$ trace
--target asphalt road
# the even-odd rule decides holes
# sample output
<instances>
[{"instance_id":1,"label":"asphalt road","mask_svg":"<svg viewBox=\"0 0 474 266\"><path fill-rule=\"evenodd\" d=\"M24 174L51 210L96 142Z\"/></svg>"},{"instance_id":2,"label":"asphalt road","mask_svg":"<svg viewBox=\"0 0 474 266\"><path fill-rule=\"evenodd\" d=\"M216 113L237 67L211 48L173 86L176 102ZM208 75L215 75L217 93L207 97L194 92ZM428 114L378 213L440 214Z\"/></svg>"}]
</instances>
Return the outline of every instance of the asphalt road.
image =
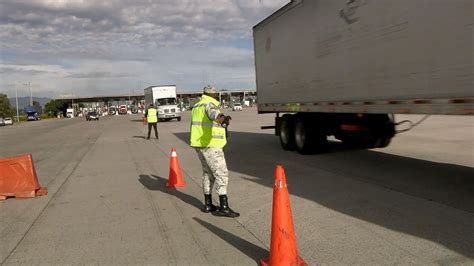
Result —
<instances>
[{"instance_id":1,"label":"asphalt road","mask_svg":"<svg viewBox=\"0 0 474 266\"><path fill-rule=\"evenodd\" d=\"M257 115L255 109L246 109L242 112L230 112L233 117L228 145L225 150L230 174L229 199L231 207L242 214L236 219L214 217L199 210L202 204L201 167L194 150L188 146L190 112L184 112L182 122L159 123L160 140L144 139L146 131L139 115L114 116L88 122L83 119L47 120L0 128L0 158L32 152L40 183L50 189L47 196L23 200L9 199L0 203L0 264L156 264L205 265L212 264L255 265L258 260L268 256L270 232L274 166L281 164L285 167L300 255L311 265L320 264L474 264L474 117L433 116L414 129L395 138L389 148L372 150L348 150L335 141L331 142L332 153L308 156L281 150L278 138L273 136L271 130L261 131L258 127L272 124L273 115ZM175 191L164 188L168 177L171 147L177 148L181 169L188 185ZM410 118L416 121L421 116L405 116L396 119Z\"/></svg>"}]
</instances>

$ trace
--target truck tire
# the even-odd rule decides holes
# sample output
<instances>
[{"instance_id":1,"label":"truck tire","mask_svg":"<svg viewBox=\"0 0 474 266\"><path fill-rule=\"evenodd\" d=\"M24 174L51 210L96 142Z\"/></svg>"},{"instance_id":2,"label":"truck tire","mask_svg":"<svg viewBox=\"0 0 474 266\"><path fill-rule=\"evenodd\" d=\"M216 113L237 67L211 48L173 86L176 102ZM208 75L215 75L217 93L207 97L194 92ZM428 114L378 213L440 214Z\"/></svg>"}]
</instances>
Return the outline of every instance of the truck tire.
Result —
<instances>
[{"instance_id":1,"label":"truck tire","mask_svg":"<svg viewBox=\"0 0 474 266\"><path fill-rule=\"evenodd\" d=\"M391 140L391 137L377 136L370 133L362 137L355 137L347 136L341 139L345 146L352 149L366 149L383 148L388 146Z\"/></svg>"},{"instance_id":2,"label":"truck tire","mask_svg":"<svg viewBox=\"0 0 474 266\"><path fill-rule=\"evenodd\" d=\"M295 139L295 146L297 151L302 154L311 154L327 152L328 150L328 144L327 137L324 131L320 129L315 125L313 125L307 120L302 117L297 117L295 120L295 131L294 135Z\"/></svg>"},{"instance_id":3,"label":"truck tire","mask_svg":"<svg viewBox=\"0 0 474 266\"><path fill-rule=\"evenodd\" d=\"M181 121L181 117L178 117L177 120L178 122Z\"/></svg>"},{"instance_id":4,"label":"truck tire","mask_svg":"<svg viewBox=\"0 0 474 266\"><path fill-rule=\"evenodd\" d=\"M387 147L390 143L391 141L391 137L380 137L377 141L375 145L376 148L383 148Z\"/></svg>"},{"instance_id":5,"label":"truck tire","mask_svg":"<svg viewBox=\"0 0 474 266\"><path fill-rule=\"evenodd\" d=\"M293 116L289 114L286 114L281 117L280 127L279 132L280 130L280 141L281 145L284 150L294 150L295 146L294 141L295 140L294 133L294 120Z\"/></svg>"},{"instance_id":6,"label":"truck tire","mask_svg":"<svg viewBox=\"0 0 474 266\"><path fill-rule=\"evenodd\" d=\"M360 149L365 149L382 148L387 147L390 143L392 138L395 134L395 126L393 122L388 115L384 114L373 114L369 115L365 115L368 119L361 124L366 127L370 129L363 134L361 133L353 135L346 135L341 138L342 142L347 146L351 148Z\"/></svg>"}]
</instances>

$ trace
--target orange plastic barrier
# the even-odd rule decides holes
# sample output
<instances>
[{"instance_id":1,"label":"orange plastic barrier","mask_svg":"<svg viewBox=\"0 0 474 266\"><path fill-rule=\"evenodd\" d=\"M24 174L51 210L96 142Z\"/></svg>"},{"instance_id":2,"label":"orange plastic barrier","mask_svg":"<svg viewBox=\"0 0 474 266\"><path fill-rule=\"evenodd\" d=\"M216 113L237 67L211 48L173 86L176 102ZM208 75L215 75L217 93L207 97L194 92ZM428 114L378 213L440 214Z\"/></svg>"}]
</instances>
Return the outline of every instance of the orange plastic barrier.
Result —
<instances>
[{"instance_id":1,"label":"orange plastic barrier","mask_svg":"<svg viewBox=\"0 0 474 266\"><path fill-rule=\"evenodd\" d=\"M285 174L284 169L281 165L277 165L275 172L275 184L273 194L272 223L270 253L270 259L261 259L261 265L269 265L273 266L282 265L308 265L298 254L291 209Z\"/></svg>"},{"instance_id":2,"label":"orange plastic barrier","mask_svg":"<svg viewBox=\"0 0 474 266\"><path fill-rule=\"evenodd\" d=\"M25 198L32 198L32 197L45 195L49 192L46 187L41 187L38 181L36 171L33 162L31 154L30 154L0 159L0 200L4 200L8 197Z\"/></svg>"},{"instance_id":3,"label":"orange plastic barrier","mask_svg":"<svg viewBox=\"0 0 474 266\"><path fill-rule=\"evenodd\" d=\"M175 147L171 149L170 169L169 174L169 178L166 186L169 188L184 187L186 186L181 172L177 155Z\"/></svg>"}]
</instances>

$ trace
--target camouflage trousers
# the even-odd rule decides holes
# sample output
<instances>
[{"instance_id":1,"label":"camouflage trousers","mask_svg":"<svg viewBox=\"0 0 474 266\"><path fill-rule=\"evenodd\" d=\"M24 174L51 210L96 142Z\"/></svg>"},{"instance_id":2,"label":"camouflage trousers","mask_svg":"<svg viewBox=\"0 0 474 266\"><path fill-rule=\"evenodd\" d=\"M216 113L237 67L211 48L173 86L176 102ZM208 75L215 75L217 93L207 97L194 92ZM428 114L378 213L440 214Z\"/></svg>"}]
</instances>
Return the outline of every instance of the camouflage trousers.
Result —
<instances>
[{"instance_id":1,"label":"camouflage trousers","mask_svg":"<svg viewBox=\"0 0 474 266\"><path fill-rule=\"evenodd\" d=\"M204 194L212 194L212 190L214 186L214 182L216 185L216 190L219 195L227 195L228 175L228 171L223 150L222 148L195 148L202 165L203 171L202 181Z\"/></svg>"}]
</instances>

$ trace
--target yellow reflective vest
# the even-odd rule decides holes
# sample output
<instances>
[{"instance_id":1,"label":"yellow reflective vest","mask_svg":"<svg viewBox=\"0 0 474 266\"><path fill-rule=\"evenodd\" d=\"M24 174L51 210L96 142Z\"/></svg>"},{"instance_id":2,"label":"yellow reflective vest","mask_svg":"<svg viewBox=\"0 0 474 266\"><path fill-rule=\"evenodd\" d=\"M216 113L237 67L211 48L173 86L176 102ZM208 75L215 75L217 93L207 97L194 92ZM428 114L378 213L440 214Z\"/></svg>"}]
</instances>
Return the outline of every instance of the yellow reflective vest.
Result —
<instances>
[{"instance_id":1,"label":"yellow reflective vest","mask_svg":"<svg viewBox=\"0 0 474 266\"><path fill-rule=\"evenodd\" d=\"M149 108L147 112L148 112L147 115L147 122L150 123L154 123L158 122L157 111L155 108Z\"/></svg>"},{"instance_id":2,"label":"yellow reflective vest","mask_svg":"<svg viewBox=\"0 0 474 266\"><path fill-rule=\"evenodd\" d=\"M211 103L219 107L219 102L213 98L205 95L203 95L200 101L194 105L192 112L191 131L190 142L190 146L194 147L209 148L223 148L226 144L226 133L225 129L221 125L216 122L210 120L206 113L206 106Z\"/></svg>"}]
</instances>

